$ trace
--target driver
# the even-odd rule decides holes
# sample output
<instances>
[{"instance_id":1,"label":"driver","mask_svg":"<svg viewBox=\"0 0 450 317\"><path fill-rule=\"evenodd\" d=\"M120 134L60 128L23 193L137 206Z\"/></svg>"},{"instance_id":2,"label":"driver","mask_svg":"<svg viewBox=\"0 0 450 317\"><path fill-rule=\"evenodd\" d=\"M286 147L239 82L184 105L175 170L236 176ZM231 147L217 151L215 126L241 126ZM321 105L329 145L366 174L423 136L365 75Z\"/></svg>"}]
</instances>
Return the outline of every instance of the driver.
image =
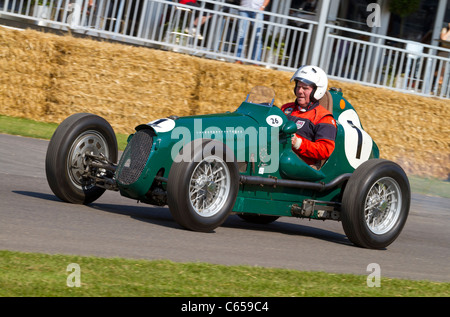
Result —
<instances>
[{"instance_id":1,"label":"driver","mask_svg":"<svg viewBox=\"0 0 450 317\"><path fill-rule=\"evenodd\" d=\"M295 102L285 104L280 109L287 115L288 119L295 122L297 126L297 130L292 139L292 149L296 153L308 164L315 168L320 168L321 161L328 159L335 147L335 140L337 128L336 123L331 113L319 104L319 100L324 96L327 90L328 81L326 73L320 68L315 66L301 66L295 73L291 79L295 81L295 85L294 92L296 96Z\"/></svg>"}]
</instances>

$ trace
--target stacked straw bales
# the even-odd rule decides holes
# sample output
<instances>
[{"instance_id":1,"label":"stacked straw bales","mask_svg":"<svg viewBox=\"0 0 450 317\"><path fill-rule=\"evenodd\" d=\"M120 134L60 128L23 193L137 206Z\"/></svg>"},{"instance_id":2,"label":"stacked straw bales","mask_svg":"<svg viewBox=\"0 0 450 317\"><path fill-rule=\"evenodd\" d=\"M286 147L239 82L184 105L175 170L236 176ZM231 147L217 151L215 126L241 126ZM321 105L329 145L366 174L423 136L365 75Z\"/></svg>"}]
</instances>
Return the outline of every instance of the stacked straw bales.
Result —
<instances>
[{"instance_id":1,"label":"stacked straw bales","mask_svg":"<svg viewBox=\"0 0 450 317\"><path fill-rule=\"evenodd\" d=\"M132 133L136 125L174 114L179 116L234 111L246 96L247 92L255 85L271 86L277 93L275 104L279 106L293 100L292 86L289 82L291 73L244 65L238 65L152 49L49 34L30 30L20 31L0 28L0 67L2 74L0 81L0 114L26 118L47 122L60 122L69 115L79 112L90 112L102 116L111 123L116 132ZM410 174L448 179L450 173L450 101L404 94L385 89L334 81L328 85L342 88L346 99L356 108L364 127L379 146L382 157L398 162Z\"/></svg>"}]
</instances>

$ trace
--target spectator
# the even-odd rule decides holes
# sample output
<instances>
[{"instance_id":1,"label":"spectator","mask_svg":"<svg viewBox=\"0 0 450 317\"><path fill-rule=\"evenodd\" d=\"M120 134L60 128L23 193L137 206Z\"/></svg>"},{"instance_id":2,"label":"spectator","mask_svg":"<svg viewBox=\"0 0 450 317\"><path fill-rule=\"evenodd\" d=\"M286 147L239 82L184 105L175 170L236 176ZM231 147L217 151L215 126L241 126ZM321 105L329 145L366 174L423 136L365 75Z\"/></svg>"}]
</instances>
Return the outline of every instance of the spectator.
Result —
<instances>
[{"instance_id":1,"label":"spectator","mask_svg":"<svg viewBox=\"0 0 450 317\"><path fill-rule=\"evenodd\" d=\"M185 30L191 35L196 34L197 30L197 27L200 27L212 16L209 14L205 15L196 17L193 23L193 28L189 30L190 29ZM200 8L200 4L195 0L179 0L179 3L189 5L198 8ZM204 8L212 9L213 5L214 4L206 3ZM199 26L199 21L201 18L200 24Z\"/></svg>"},{"instance_id":2,"label":"spectator","mask_svg":"<svg viewBox=\"0 0 450 317\"><path fill-rule=\"evenodd\" d=\"M262 11L264 11L268 4L269 4L270 0L241 0L240 4L244 9L239 11L240 16L246 18L252 18L256 20L253 26L255 29L255 40L251 57L252 59L257 61L261 61L262 43L262 25L263 15ZM238 41L238 45L236 57L241 57L246 37L249 27L249 20L242 19L239 24ZM242 65L242 61L238 60L235 62ZM250 48L253 45L249 45ZM257 10L259 11L252 11Z\"/></svg>"}]
</instances>

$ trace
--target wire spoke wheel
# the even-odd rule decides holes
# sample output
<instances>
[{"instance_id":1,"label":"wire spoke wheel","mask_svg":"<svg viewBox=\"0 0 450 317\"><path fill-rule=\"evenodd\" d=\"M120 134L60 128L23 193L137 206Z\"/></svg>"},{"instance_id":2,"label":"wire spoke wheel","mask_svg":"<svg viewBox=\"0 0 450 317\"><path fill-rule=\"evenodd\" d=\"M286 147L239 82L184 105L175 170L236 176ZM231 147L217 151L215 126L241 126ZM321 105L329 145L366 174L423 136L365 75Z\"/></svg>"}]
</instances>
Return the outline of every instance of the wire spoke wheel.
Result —
<instances>
[{"instance_id":1,"label":"wire spoke wheel","mask_svg":"<svg viewBox=\"0 0 450 317\"><path fill-rule=\"evenodd\" d=\"M172 164L169 174L167 188L169 209L175 221L183 227L193 231L210 232L222 224L231 212L235 203L239 186L239 172L233 153L221 142L209 139L204 139L197 146L194 141L186 145ZM188 152L191 159L187 160L180 159L186 157L184 151ZM224 158L234 158L228 161Z\"/></svg>"},{"instance_id":2,"label":"wire spoke wheel","mask_svg":"<svg viewBox=\"0 0 450 317\"><path fill-rule=\"evenodd\" d=\"M365 202L365 207L364 214L366 223L370 231L376 234L383 234L391 230L396 223L399 216L402 204L402 197L399 185L395 180L389 177L384 177L376 182L370 189Z\"/></svg>"},{"instance_id":3,"label":"wire spoke wheel","mask_svg":"<svg viewBox=\"0 0 450 317\"><path fill-rule=\"evenodd\" d=\"M228 167L222 159L216 156L212 156L205 159L199 163L192 174L189 184L189 192L191 204L195 212L199 215L205 217L209 217L214 215L221 210L227 199L230 191L230 173Z\"/></svg>"},{"instance_id":4,"label":"wire spoke wheel","mask_svg":"<svg viewBox=\"0 0 450 317\"><path fill-rule=\"evenodd\" d=\"M346 185L344 190L341 209L341 213L343 228L349 240L358 246L367 248L380 249L385 248L393 242L400 234L408 216L410 205L411 196L409 182L405 172L399 165L389 160L377 159L370 159L362 164L356 169Z\"/></svg>"}]
</instances>

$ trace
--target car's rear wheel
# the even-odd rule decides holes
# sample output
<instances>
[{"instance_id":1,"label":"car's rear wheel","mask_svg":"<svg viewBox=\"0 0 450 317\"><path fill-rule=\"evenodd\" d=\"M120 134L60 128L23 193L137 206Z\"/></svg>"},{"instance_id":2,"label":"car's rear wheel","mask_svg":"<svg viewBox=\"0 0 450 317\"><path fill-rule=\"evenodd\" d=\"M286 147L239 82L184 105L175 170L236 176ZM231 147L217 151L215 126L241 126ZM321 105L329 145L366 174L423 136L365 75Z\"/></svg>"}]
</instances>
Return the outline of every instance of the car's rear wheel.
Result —
<instances>
[{"instance_id":1,"label":"car's rear wheel","mask_svg":"<svg viewBox=\"0 0 450 317\"><path fill-rule=\"evenodd\" d=\"M169 173L167 189L168 195L168 203L171 214L177 223L186 228L194 231L207 232L212 231L223 223L231 212L235 202L239 185L239 175L237 166L234 160L234 155L227 155L227 148L223 143L211 140L203 140L199 146L195 147L193 142L182 151L189 151L191 155L182 152L174 162ZM231 162L226 160L232 158Z\"/></svg>"},{"instance_id":2,"label":"car's rear wheel","mask_svg":"<svg viewBox=\"0 0 450 317\"><path fill-rule=\"evenodd\" d=\"M51 139L47 151L45 164L47 180L50 187L53 192L57 197L66 202L81 204L87 204L96 200L104 193L105 189L95 186L94 182L89 178L85 177L87 166L87 159L86 154L99 156L104 155L110 162L116 162L118 157L118 148L115 134L109 123L104 119L96 115L85 113L78 113L67 118L58 126Z\"/></svg>"},{"instance_id":3,"label":"car's rear wheel","mask_svg":"<svg viewBox=\"0 0 450 317\"><path fill-rule=\"evenodd\" d=\"M410 188L408 179L402 168L394 162L380 159L374 159L366 162L357 168L349 180L344 191L342 203L342 220L344 231L351 242L358 246L377 249L384 248L391 244L398 237L404 226L409 212L410 200Z\"/></svg>"}]
</instances>

